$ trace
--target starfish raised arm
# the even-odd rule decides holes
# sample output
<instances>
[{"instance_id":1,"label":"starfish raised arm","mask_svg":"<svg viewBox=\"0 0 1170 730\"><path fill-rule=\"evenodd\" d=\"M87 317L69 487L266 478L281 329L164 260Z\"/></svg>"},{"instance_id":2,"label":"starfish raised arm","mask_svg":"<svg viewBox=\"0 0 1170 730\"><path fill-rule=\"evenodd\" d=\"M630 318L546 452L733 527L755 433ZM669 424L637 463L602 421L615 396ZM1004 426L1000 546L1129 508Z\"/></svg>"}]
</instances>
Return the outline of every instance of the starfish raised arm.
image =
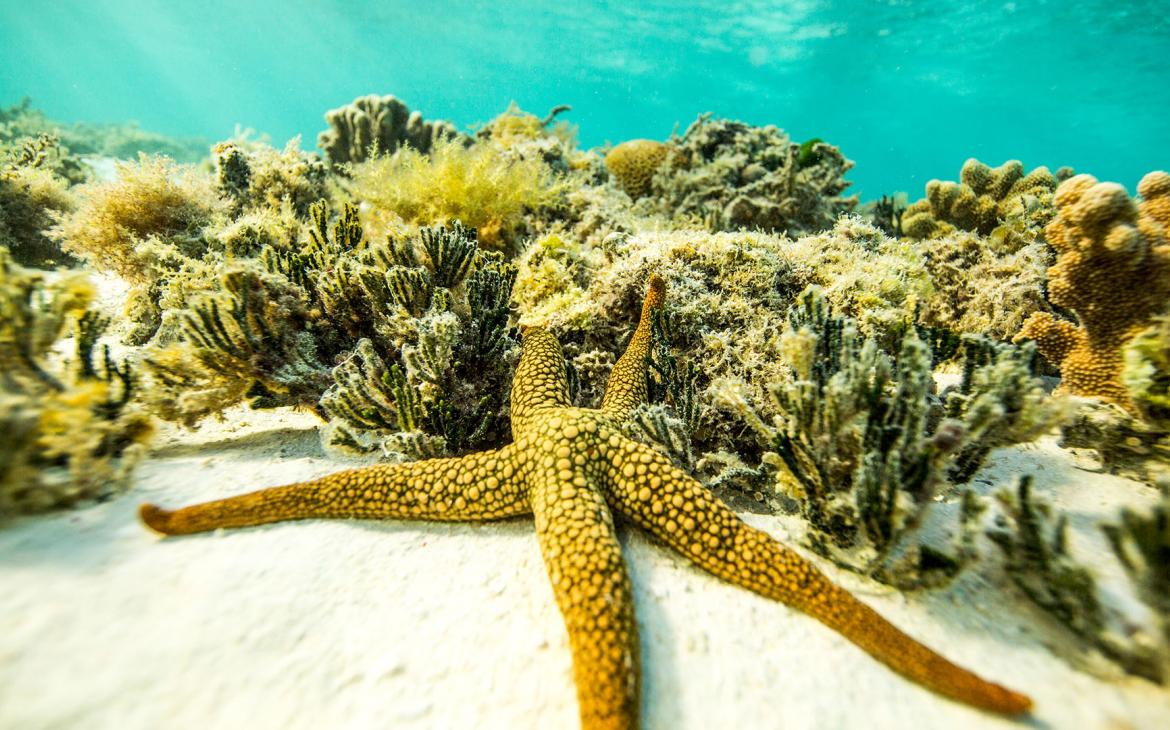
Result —
<instances>
[{"instance_id":1,"label":"starfish raised arm","mask_svg":"<svg viewBox=\"0 0 1170 730\"><path fill-rule=\"evenodd\" d=\"M696 481L672 465L664 455L622 436L610 436L611 465L603 482L610 505L705 570L722 579L798 609L814 617L898 673L919 684L945 696L985 710L1012 715L1022 714L1032 706L1028 697L988 681L956 665L899 630L879 614L825 577L815 566L762 531L748 526Z\"/></svg>"},{"instance_id":2,"label":"starfish raised arm","mask_svg":"<svg viewBox=\"0 0 1170 730\"><path fill-rule=\"evenodd\" d=\"M509 445L497 450L466 455L462 457L434 459L408 463L378 465L339 472L317 479L258 491L169 511L151 504L142 505L139 511L142 521L157 532L167 536L309 518L391 518L445 521L484 521L526 514L531 510L518 471L513 447Z\"/></svg>"},{"instance_id":3,"label":"starfish raised arm","mask_svg":"<svg viewBox=\"0 0 1170 730\"><path fill-rule=\"evenodd\" d=\"M647 397L647 362L652 336L652 319L654 311L662 308L665 297L665 283L658 274L652 274L646 292L638 325L625 351L612 370L608 379L601 407L602 414L619 421L625 420L633 409L645 401Z\"/></svg>"}]
</instances>

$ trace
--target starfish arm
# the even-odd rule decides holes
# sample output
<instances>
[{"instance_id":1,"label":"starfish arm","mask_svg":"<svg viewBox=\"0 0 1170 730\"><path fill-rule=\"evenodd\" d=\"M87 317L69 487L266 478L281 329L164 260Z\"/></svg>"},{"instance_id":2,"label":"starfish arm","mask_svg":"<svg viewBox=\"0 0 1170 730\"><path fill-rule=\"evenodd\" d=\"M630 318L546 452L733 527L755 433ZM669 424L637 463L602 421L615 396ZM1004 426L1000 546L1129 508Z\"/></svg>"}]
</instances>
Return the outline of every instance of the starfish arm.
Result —
<instances>
[{"instance_id":1,"label":"starfish arm","mask_svg":"<svg viewBox=\"0 0 1170 730\"><path fill-rule=\"evenodd\" d=\"M571 408L565 364L562 348L556 337L546 330L534 327L526 329L523 334L522 353L513 377L510 411L513 434L522 433L533 415L550 408Z\"/></svg>"},{"instance_id":2,"label":"starfish arm","mask_svg":"<svg viewBox=\"0 0 1170 730\"><path fill-rule=\"evenodd\" d=\"M625 351L610 373L600 410L606 415L619 421L625 420L633 409L647 399L647 358L649 354L652 336L652 313L663 306L665 295L665 283L661 277L654 273L650 278L637 327Z\"/></svg>"},{"instance_id":3,"label":"starfish arm","mask_svg":"<svg viewBox=\"0 0 1170 730\"><path fill-rule=\"evenodd\" d=\"M762 531L748 526L701 485L671 464L665 456L621 436L609 436L611 462L605 484L610 504L700 567L725 580L808 613L906 678L952 699L983 709L1009 715L1023 714L1032 706L1028 697L985 680L957 666L902 632L872 609L830 581L809 562Z\"/></svg>"},{"instance_id":4,"label":"starfish arm","mask_svg":"<svg viewBox=\"0 0 1170 730\"><path fill-rule=\"evenodd\" d=\"M281 521L314 518L390 518L451 521L484 521L529 513L529 508L511 445L498 450L453 458L433 459L409 463L377 465L344 471L316 479L181 508L173 511L144 503L138 511L143 522L154 531L167 535L187 534L223 528L243 527Z\"/></svg>"},{"instance_id":5,"label":"starfish arm","mask_svg":"<svg viewBox=\"0 0 1170 730\"><path fill-rule=\"evenodd\" d=\"M589 486L583 476L550 474L536 480L531 496L537 534L553 591L564 620L572 654L582 730L633 730L638 727L639 695L639 650L631 588L611 515L602 495Z\"/></svg>"}]
</instances>

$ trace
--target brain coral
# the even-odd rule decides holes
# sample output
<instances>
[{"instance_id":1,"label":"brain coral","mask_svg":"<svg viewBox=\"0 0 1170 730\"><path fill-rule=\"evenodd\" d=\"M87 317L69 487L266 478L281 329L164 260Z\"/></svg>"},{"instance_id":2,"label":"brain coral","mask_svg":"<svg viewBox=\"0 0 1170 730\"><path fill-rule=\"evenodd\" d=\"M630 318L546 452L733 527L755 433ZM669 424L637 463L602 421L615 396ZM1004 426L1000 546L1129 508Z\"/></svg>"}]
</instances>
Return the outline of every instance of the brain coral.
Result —
<instances>
[{"instance_id":1,"label":"brain coral","mask_svg":"<svg viewBox=\"0 0 1170 730\"><path fill-rule=\"evenodd\" d=\"M1054 197L1058 215L1046 228L1047 239L1059 256L1049 271L1049 299L1056 305L1072 310L1080 321L1078 326L1043 312L1032 315L1016 337L1035 339L1041 354L1061 367L1062 389L1076 395L1097 397L1134 411L1134 406L1122 380L1125 345L1170 303L1170 174L1158 171L1144 176L1137 189L1143 200L1139 207L1130 198L1123 187L1114 183L1100 183L1090 175L1078 175L1060 184Z\"/></svg>"},{"instance_id":2,"label":"brain coral","mask_svg":"<svg viewBox=\"0 0 1170 730\"><path fill-rule=\"evenodd\" d=\"M617 180L625 192L635 201L650 194L652 179L657 169L667 158L669 147L661 142L647 139L637 139L621 143L612 149L605 157L606 167Z\"/></svg>"}]
</instances>

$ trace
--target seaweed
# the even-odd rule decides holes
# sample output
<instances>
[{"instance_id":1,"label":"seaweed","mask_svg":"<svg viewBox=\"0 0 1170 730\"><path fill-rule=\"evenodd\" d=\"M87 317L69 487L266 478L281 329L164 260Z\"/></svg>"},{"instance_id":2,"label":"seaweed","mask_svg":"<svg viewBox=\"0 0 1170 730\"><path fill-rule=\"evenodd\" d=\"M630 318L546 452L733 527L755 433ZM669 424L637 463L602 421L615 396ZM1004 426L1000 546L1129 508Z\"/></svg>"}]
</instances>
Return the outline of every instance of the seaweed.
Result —
<instances>
[{"instance_id":1,"label":"seaweed","mask_svg":"<svg viewBox=\"0 0 1170 730\"><path fill-rule=\"evenodd\" d=\"M70 506L85 500L104 498L127 486L131 468L141 458L152 431L150 420L137 405L137 380L129 364L115 360L108 345L98 345L109 320L89 308L94 292L82 275L68 275L48 284L42 276L16 266L5 248L0 249L0 430L7 437L0 461L0 517ZM69 328L73 330L72 360L64 360L55 353Z\"/></svg>"},{"instance_id":2,"label":"seaweed","mask_svg":"<svg viewBox=\"0 0 1170 730\"><path fill-rule=\"evenodd\" d=\"M1102 600L1095 575L1072 555L1067 537L1068 517L1063 514L1054 516L1050 505L1034 499L1030 475L1021 478L1014 494L1004 491L997 495L1003 510L987 534L1003 551L1009 575L1024 594L1087 645L1095 648L1119 664L1125 671L1163 684L1170 676L1170 615L1165 597L1168 583L1165 567L1170 544L1167 516L1170 504L1164 489L1162 502L1146 515L1123 509L1119 522L1101 525L1112 547L1136 586L1138 596L1154 610L1153 626L1135 626Z\"/></svg>"},{"instance_id":3,"label":"seaweed","mask_svg":"<svg viewBox=\"0 0 1170 730\"><path fill-rule=\"evenodd\" d=\"M789 327L782 339L784 359L793 372L792 379L770 384L770 391L777 415L767 424L741 396L729 402L757 434L765 451L760 461L772 471L780 493L797 502L810 527L806 540L815 551L850 569L905 588L936 584L953 576L973 555L969 534L980 509L972 497L963 497L958 532L959 548L951 553L916 542L915 534L940 487L968 480L993 448L1029 440L1050 427L1055 416L1027 365L1032 353L976 340L967 341L967 374L958 388L944 395L944 403L933 395L930 349L909 329L904 336L897 357L891 357L872 339L862 338L853 319L834 315L820 291L809 288L788 311Z\"/></svg>"}]
</instances>

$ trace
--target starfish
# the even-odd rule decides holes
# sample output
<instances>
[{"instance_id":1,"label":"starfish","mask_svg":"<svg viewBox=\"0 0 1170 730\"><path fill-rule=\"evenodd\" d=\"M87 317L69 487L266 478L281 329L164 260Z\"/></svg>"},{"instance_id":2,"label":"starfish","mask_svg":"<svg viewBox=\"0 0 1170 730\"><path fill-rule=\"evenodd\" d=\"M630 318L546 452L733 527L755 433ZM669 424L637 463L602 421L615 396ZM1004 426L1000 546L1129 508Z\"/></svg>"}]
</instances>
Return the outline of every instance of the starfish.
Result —
<instances>
[{"instance_id":1,"label":"starfish","mask_svg":"<svg viewBox=\"0 0 1170 730\"><path fill-rule=\"evenodd\" d=\"M625 352L612 370L600 409L573 408L569 398L565 363L559 341L545 329L527 328L522 334L522 354L514 375L511 405L512 443L495 450L458 457L352 469L312 480L173 510L145 504L139 509L142 522L160 534L175 535L309 518L339 518L486 521L531 514L551 584L569 636L582 729L637 728L640 703L639 647L631 588L612 517L615 511L712 575L803 611L825 624L898 673L942 695L990 712L1019 716L1031 708L1030 698L978 677L915 641L825 576L809 562L762 531L749 527L704 487L655 450L623 435L620 424L645 397L652 311L664 305L665 283L656 274L649 282L639 323Z\"/></svg>"}]
</instances>

